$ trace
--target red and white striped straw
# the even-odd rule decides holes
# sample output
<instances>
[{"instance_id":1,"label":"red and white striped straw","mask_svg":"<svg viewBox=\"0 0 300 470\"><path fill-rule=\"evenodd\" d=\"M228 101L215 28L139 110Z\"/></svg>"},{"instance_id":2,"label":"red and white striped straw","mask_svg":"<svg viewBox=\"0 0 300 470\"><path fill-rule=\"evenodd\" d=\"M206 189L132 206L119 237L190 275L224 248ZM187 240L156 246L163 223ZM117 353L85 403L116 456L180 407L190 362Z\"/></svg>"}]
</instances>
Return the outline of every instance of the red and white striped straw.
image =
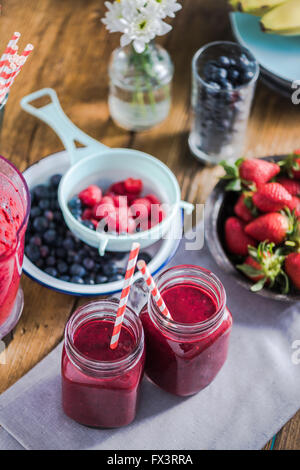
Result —
<instances>
[{"instance_id":1,"label":"red and white striped straw","mask_svg":"<svg viewBox=\"0 0 300 470\"><path fill-rule=\"evenodd\" d=\"M147 266L144 260L140 260L139 262L138 260L137 266L143 277L158 307L162 313L162 314L171 319L171 316L169 311L167 308L163 299Z\"/></svg>"},{"instance_id":2,"label":"red and white striped straw","mask_svg":"<svg viewBox=\"0 0 300 470\"><path fill-rule=\"evenodd\" d=\"M125 278L120 300L115 322L112 335L110 346L111 349L116 349L118 345L119 338L124 316L131 287L135 270L136 263L140 248L140 243L133 243L132 246L126 271Z\"/></svg>"},{"instance_id":3,"label":"red and white striped straw","mask_svg":"<svg viewBox=\"0 0 300 470\"><path fill-rule=\"evenodd\" d=\"M23 52L19 56L17 53L17 48L16 43L20 37L20 33L14 33L14 36L13 36L0 60L0 104L7 94L15 79L20 72L26 61L29 55L34 48L33 44L27 44Z\"/></svg>"}]
</instances>

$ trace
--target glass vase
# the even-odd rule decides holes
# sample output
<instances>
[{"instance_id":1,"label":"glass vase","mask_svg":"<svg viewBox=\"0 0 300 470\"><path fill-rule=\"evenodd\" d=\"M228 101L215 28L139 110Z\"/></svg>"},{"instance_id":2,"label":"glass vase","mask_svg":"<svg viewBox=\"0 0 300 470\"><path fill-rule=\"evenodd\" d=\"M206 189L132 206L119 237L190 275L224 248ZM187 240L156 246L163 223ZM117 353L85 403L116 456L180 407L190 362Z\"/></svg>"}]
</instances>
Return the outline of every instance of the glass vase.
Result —
<instances>
[{"instance_id":1,"label":"glass vase","mask_svg":"<svg viewBox=\"0 0 300 470\"><path fill-rule=\"evenodd\" d=\"M117 49L113 52L109 68L110 85L109 98L109 107L111 116L117 125L127 130L138 131L147 130L160 123L168 116L171 103L171 85L174 69L171 59L167 51L153 42L147 45L143 53L137 53L132 45Z\"/></svg>"}]
</instances>

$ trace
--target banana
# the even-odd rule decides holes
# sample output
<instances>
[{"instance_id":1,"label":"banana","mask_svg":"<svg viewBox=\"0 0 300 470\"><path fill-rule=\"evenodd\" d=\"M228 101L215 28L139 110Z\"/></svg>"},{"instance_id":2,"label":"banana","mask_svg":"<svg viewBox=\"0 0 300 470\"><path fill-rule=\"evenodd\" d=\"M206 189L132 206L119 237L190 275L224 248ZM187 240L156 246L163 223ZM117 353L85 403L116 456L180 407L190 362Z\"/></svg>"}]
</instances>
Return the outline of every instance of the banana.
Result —
<instances>
[{"instance_id":1,"label":"banana","mask_svg":"<svg viewBox=\"0 0 300 470\"><path fill-rule=\"evenodd\" d=\"M289 0L284 3L274 8L268 12L261 18L260 22L261 28L264 32L271 33L286 35L292 35L299 34L300 26L300 0Z\"/></svg>"},{"instance_id":2,"label":"banana","mask_svg":"<svg viewBox=\"0 0 300 470\"><path fill-rule=\"evenodd\" d=\"M241 11L245 13L248 13L257 16L261 16L268 12L271 9L288 1L289 0L239 0L237 8Z\"/></svg>"}]
</instances>

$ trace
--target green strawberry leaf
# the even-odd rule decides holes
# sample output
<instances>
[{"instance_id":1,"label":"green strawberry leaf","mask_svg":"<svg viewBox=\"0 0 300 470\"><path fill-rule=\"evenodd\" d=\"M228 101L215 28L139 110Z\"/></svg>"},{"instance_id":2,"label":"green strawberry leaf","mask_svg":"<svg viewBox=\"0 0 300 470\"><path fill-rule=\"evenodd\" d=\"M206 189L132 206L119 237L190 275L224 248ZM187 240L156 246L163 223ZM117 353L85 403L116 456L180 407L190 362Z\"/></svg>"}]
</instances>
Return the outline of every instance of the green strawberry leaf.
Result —
<instances>
[{"instance_id":1,"label":"green strawberry leaf","mask_svg":"<svg viewBox=\"0 0 300 470\"><path fill-rule=\"evenodd\" d=\"M241 191L242 187L241 185L241 181L240 179L236 179L227 184L225 188L226 191Z\"/></svg>"},{"instance_id":2,"label":"green strawberry leaf","mask_svg":"<svg viewBox=\"0 0 300 470\"><path fill-rule=\"evenodd\" d=\"M267 278L264 278L260 280L251 287L251 291L253 292L257 292L261 290L264 286L267 280Z\"/></svg>"}]
</instances>

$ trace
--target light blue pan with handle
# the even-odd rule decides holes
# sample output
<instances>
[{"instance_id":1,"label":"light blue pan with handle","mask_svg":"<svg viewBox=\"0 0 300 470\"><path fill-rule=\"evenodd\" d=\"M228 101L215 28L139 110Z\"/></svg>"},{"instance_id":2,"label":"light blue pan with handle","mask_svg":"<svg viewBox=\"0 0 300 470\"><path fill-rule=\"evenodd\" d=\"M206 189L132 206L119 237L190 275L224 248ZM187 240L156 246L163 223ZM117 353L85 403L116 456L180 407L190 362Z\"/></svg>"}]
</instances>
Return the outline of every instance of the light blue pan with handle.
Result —
<instances>
[{"instance_id":1,"label":"light blue pan with handle","mask_svg":"<svg viewBox=\"0 0 300 470\"><path fill-rule=\"evenodd\" d=\"M69 155L71 166L61 181L58 193L59 203L66 223L70 230L85 243L97 248L102 256L106 250L113 251L130 251L133 242L139 242L143 249L171 233L172 222L181 208L191 214L194 205L181 200L180 189L176 177L166 165L151 155L137 150L120 148L112 149L92 138L75 126L65 114L60 105L56 92L50 88L45 88L24 97L20 103L24 110L48 124L60 138ZM73 217L68 207L68 201L86 187L91 184L98 184L105 189L112 183L129 177L142 179L145 193L155 193L167 207L166 216L163 221L150 229L132 234L118 234L92 230L86 227ZM34 106L31 102L45 96L51 99L50 103L38 108ZM76 147L76 142L80 144L80 148Z\"/></svg>"}]
</instances>

